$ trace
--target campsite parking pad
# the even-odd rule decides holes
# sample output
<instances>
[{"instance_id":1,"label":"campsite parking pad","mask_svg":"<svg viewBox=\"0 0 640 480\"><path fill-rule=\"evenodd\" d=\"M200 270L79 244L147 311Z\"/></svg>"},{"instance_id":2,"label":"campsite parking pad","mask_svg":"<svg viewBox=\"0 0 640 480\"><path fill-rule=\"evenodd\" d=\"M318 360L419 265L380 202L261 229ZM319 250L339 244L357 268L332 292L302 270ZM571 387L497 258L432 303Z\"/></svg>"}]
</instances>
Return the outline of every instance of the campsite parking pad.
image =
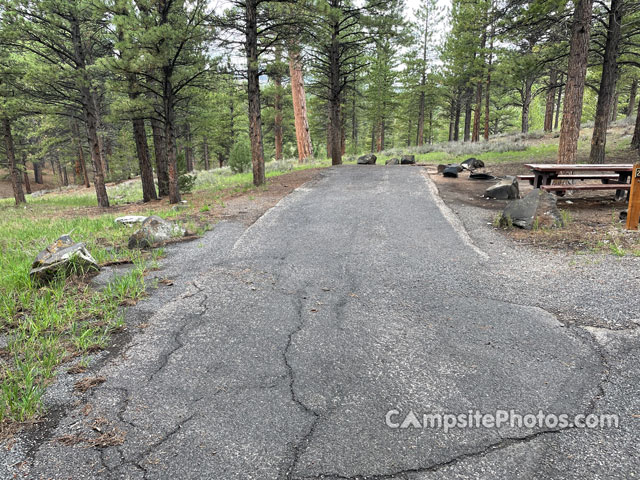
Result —
<instances>
[{"instance_id":1,"label":"campsite parking pad","mask_svg":"<svg viewBox=\"0 0 640 480\"><path fill-rule=\"evenodd\" d=\"M237 222L221 222L200 241L170 247L158 276L174 282L128 311L131 338L125 347L89 375L106 377L106 381L80 396L16 471L27 478L236 479L627 478L640 475L640 367L638 331L634 319L640 318L639 301L628 301L638 284L638 261L602 262L589 270L572 265L563 253L541 255L523 247L516 252L501 244L487 254L471 246L465 233L452 227L420 167L349 166L330 169L292 193L248 228ZM392 408L406 414L509 410L521 413L618 413L621 425L618 429L480 428L467 429L389 428L384 417ZM118 429L125 439L103 447L87 446L85 439ZM490 242L478 225L466 225L481 250ZM75 446L59 441L76 434Z\"/></svg>"}]
</instances>

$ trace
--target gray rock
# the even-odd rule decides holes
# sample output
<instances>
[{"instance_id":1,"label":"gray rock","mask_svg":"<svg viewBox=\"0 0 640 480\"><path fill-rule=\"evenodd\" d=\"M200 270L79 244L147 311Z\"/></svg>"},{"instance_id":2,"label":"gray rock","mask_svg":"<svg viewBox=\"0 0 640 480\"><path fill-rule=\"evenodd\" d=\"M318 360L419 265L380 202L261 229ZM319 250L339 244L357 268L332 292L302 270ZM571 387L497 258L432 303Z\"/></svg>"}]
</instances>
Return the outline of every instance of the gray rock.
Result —
<instances>
[{"instance_id":1,"label":"gray rock","mask_svg":"<svg viewBox=\"0 0 640 480\"><path fill-rule=\"evenodd\" d=\"M178 225L154 215L147 218L142 224L140 229L133 234L129 239L128 245L130 249L137 248L150 248L174 238L184 236L185 234L185 229Z\"/></svg>"},{"instance_id":2,"label":"gray rock","mask_svg":"<svg viewBox=\"0 0 640 480\"><path fill-rule=\"evenodd\" d=\"M358 157L357 164L364 165L373 165L375 164L377 159L376 155L372 154L369 154Z\"/></svg>"},{"instance_id":3,"label":"gray rock","mask_svg":"<svg viewBox=\"0 0 640 480\"><path fill-rule=\"evenodd\" d=\"M447 166L442 173L444 177L457 178L459 173L463 170L461 166L456 164L455 164Z\"/></svg>"},{"instance_id":4,"label":"gray rock","mask_svg":"<svg viewBox=\"0 0 640 480\"><path fill-rule=\"evenodd\" d=\"M51 280L58 275L62 275L67 276L74 273L79 273L83 274L92 271L98 271L100 268L95 260L86 248L85 243L77 243L73 241L69 235L63 235L45 249L39 253L33 263L30 273L31 278L40 283L45 283Z\"/></svg>"},{"instance_id":5,"label":"gray rock","mask_svg":"<svg viewBox=\"0 0 640 480\"><path fill-rule=\"evenodd\" d=\"M486 190L484 196L490 198L504 200L519 199L519 185L516 177L508 176L497 184L490 187Z\"/></svg>"},{"instance_id":6,"label":"gray rock","mask_svg":"<svg viewBox=\"0 0 640 480\"><path fill-rule=\"evenodd\" d=\"M560 213L557 207L555 195L540 189L534 189L522 199L516 200L508 203L502 214L502 224L510 224L530 231L533 227L556 228L564 226L564 222Z\"/></svg>"},{"instance_id":7,"label":"gray rock","mask_svg":"<svg viewBox=\"0 0 640 480\"><path fill-rule=\"evenodd\" d=\"M135 224L139 223L143 223L146 219L148 217L144 216L139 216L131 215L129 216L125 216L116 218L115 221L117 223L131 227Z\"/></svg>"},{"instance_id":8,"label":"gray rock","mask_svg":"<svg viewBox=\"0 0 640 480\"><path fill-rule=\"evenodd\" d=\"M400 164L400 161L396 158L390 158L392 159L388 159L385 163L387 165L396 165Z\"/></svg>"},{"instance_id":9,"label":"gray rock","mask_svg":"<svg viewBox=\"0 0 640 480\"><path fill-rule=\"evenodd\" d=\"M468 159L461 163L462 167L468 170L473 170L486 167L483 161L472 157Z\"/></svg>"},{"instance_id":10,"label":"gray rock","mask_svg":"<svg viewBox=\"0 0 640 480\"><path fill-rule=\"evenodd\" d=\"M403 155L401 158L401 162L400 160L401 165L412 165L416 163L415 156L416 155Z\"/></svg>"}]
</instances>

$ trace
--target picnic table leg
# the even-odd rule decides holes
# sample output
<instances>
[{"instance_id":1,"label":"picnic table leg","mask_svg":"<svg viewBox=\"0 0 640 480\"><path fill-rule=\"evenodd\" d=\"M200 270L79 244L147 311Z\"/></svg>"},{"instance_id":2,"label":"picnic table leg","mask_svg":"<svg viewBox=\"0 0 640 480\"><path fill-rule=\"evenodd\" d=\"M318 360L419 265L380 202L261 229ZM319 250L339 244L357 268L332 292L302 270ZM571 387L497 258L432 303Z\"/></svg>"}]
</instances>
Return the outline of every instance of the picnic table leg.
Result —
<instances>
[{"instance_id":1,"label":"picnic table leg","mask_svg":"<svg viewBox=\"0 0 640 480\"><path fill-rule=\"evenodd\" d=\"M619 179L617 183L624 184L628 184L631 176L631 172L617 172L619 175ZM628 196L629 192L624 190L616 190L615 199L617 201L625 200Z\"/></svg>"}]
</instances>

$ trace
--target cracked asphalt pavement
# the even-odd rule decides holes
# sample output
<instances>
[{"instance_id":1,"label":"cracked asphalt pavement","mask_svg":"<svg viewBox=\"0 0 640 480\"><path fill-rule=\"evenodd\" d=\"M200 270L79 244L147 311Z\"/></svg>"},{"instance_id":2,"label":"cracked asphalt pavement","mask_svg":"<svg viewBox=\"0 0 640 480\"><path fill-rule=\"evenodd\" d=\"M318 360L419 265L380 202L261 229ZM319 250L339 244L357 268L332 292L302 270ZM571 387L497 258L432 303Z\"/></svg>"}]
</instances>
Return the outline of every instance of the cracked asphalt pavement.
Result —
<instances>
[{"instance_id":1,"label":"cracked asphalt pavement","mask_svg":"<svg viewBox=\"0 0 640 480\"><path fill-rule=\"evenodd\" d=\"M161 288L128 312L130 339L89 374L104 376L107 381L74 400L44 438L25 449L27 458L17 475L37 479L335 479L538 478L630 478L640 475L640 354L636 324L639 306L634 302L625 312L619 330L597 325L601 312L609 310L615 285L603 285L584 276L579 295L572 295L580 275L562 256L540 275L529 274L528 265L536 261L535 253L483 252L485 239L473 246L436 197L422 168L347 166L325 170L318 178L293 192L248 228L238 223L223 222L199 241L170 247L158 276L171 278L175 285ZM456 429L390 428L385 420L388 411L397 410L400 421L409 411L460 413L478 410L486 414L505 409L522 413L619 414L620 428L599 429L516 427ZM96 435L95 420L125 435L124 442L98 447L60 442L65 435ZM621 284L631 292L638 286L637 263L616 273ZM62 377L49 395L51 404L66 382Z\"/></svg>"}]
</instances>

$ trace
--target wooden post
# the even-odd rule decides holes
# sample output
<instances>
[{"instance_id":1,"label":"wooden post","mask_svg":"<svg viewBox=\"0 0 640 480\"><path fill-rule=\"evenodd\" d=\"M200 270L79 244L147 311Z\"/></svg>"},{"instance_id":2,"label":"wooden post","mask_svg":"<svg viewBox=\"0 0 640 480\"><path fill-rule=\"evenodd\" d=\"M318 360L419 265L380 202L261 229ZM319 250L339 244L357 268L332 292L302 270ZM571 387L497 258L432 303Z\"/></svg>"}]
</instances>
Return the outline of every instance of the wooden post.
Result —
<instances>
[{"instance_id":1,"label":"wooden post","mask_svg":"<svg viewBox=\"0 0 640 480\"><path fill-rule=\"evenodd\" d=\"M638 226L640 217L640 163L636 163L633 170L631 178L631 188L629 198L629 202L627 214L627 221L626 226L627 230L638 230Z\"/></svg>"}]
</instances>

